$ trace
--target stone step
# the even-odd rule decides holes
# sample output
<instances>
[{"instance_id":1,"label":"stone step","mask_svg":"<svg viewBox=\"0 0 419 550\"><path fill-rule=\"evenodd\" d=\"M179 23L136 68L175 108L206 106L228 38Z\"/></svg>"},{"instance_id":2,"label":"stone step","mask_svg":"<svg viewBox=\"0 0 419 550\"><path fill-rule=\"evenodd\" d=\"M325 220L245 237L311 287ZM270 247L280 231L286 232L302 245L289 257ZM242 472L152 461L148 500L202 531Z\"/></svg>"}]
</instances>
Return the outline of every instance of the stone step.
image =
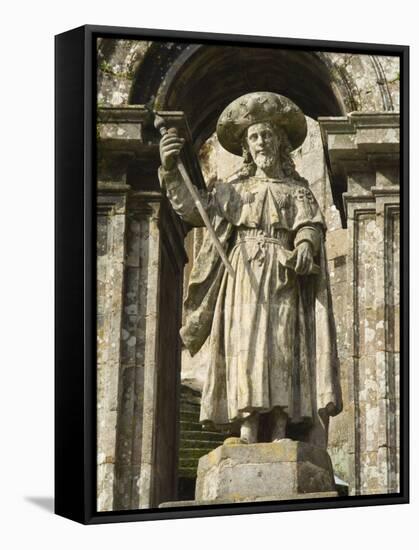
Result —
<instances>
[{"instance_id":1,"label":"stone step","mask_svg":"<svg viewBox=\"0 0 419 550\"><path fill-rule=\"evenodd\" d=\"M209 427L203 428L202 424L196 421L188 421L180 419L180 428L181 432L188 431L198 431L204 433L209 433L218 435L225 438L228 437L228 434L223 434L218 431L207 428Z\"/></svg>"},{"instance_id":2,"label":"stone step","mask_svg":"<svg viewBox=\"0 0 419 550\"><path fill-rule=\"evenodd\" d=\"M182 412L191 412L197 414L199 417L200 409L200 405L191 403L183 402L181 400L180 406L180 410L182 415Z\"/></svg>"},{"instance_id":3,"label":"stone step","mask_svg":"<svg viewBox=\"0 0 419 550\"><path fill-rule=\"evenodd\" d=\"M181 451L180 456L180 460L185 460L183 459L190 460L195 459L197 460L202 456L213 450L213 447L211 447L207 449L203 448L182 448Z\"/></svg>"},{"instance_id":4,"label":"stone step","mask_svg":"<svg viewBox=\"0 0 419 550\"><path fill-rule=\"evenodd\" d=\"M199 422L199 410L196 412L185 411L181 410L180 415L180 421L191 422Z\"/></svg>"},{"instance_id":5,"label":"stone step","mask_svg":"<svg viewBox=\"0 0 419 550\"><path fill-rule=\"evenodd\" d=\"M224 436L219 440L210 440L204 439L198 440L186 437L186 433L180 440L180 447L183 453L183 448L190 448L192 447L196 449L206 449L208 452L224 442Z\"/></svg>"},{"instance_id":6,"label":"stone step","mask_svg":"<svg viewBox=\"0 0 419 550\"><path fill-rule=\"evenodd\" d=\"M195 467L179 467L178 474L179 477L191 479L195 479L197 475L197 462Z\"/></svg>"},{"instance_id":7,"label":"stone step","mask_svg":"<svg viewBox=\"0 0 419 550\"><path fill-rule=\"evenodd\" d=\"M201 430L202 431L196 430L189 430L185 431L182 431L182 439L187 439L191 441L205 441L203 440L218 442L223 441L227 436L219 434L218 432L212 432Z\"/></svg>"},{"instance_id":8,"label":"stone step","mask_svg":"<svg viewBox=\"0 0 419 550\"><path fill-rule=\"evenodd\" d=\"M190 459L184 458L180 458L179 463L179 471L180 471L185 468L193 468L196 470L198 466L198 463L199 459L197 458L188 458Z\"/></svg>"},{"instance_id":9,"label":"stone step","mask_svg":"<svg viewBox=\"0 0 419 550\"><path fill-rule=\"evenodd\" d=\"M186 431L202 431L202 425L198 422L193 422L181 420L180 423L180 428L181 432Z\"/></svg>"}]
</instances>

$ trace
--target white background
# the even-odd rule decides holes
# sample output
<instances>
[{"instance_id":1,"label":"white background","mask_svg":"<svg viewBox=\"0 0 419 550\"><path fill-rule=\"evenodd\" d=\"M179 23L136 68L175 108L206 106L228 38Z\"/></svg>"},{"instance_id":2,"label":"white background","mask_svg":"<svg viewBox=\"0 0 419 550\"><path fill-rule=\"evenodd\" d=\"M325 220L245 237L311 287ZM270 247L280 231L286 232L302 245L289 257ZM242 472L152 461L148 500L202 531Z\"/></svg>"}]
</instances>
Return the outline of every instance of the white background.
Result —
<instances>
[{"instance_id":1,"label":"white background","mask_svg":"<svg viewBox=\"0 0 419 550\"><path fill-rule=\"evenodd\" d=\"M2 266L0 273L1 340L0 507L0 543L3 548L82 549L86 548L119 549L128 546L138 548L271 548L368 548L393 549L402 543L409 549L417 544L419 509L417 495L418 419L417 332L412 329L411 385L412 389L412 504L353 509L181 520L84 527L52 514L53 476L53 109L54 102L53 71L53 35L86 23L139 27L402 44L411 44L412 86L411 90L412 156L411 199L412 205L412 281L418 277L415 241L418 237L417 132L418 95L417 68L418 32L414 1L361 0L228 1L160 0L101 0L57 2L8 0L2 3L2 25L0 57L1 183L2 202L0 224ZM418 293L412 290L412 320L417 321Z\"/></svg>"}]
</instances>

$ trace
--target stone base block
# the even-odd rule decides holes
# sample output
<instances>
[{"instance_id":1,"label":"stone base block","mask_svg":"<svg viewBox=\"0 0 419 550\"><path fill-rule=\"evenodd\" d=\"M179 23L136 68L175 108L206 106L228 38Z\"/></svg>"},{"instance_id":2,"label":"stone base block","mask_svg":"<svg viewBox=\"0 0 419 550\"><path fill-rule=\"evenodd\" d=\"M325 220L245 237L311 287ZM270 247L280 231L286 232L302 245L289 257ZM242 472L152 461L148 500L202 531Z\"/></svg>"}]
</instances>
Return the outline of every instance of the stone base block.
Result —
<instances>
[{"instance_id":1,"label":"stone base block","mask_svg":"<svg viewBox=\"0 0 419 550\"><path fill-rule=\"evenodd\" d=\"M302 442L285 439L274 443L240 444L223 444L199 459L195 498L198 502L226 500L230 502L256 501L266 499L282 500L302 497L311 498L308 494L331 493L336 494L332 464L327 451Z\"/></svg>"}]
</instances>

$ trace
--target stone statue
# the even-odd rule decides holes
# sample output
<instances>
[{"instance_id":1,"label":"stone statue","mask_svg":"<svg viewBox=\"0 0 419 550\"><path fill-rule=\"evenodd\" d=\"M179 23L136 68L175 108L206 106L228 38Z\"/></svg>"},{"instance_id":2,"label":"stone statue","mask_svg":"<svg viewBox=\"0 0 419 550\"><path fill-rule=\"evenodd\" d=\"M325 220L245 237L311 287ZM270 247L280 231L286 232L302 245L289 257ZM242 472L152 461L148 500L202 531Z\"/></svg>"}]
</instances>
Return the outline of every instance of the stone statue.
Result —
<instances>
[{"instance_id":1,"label":"stone statue","mask_svg":"<svg viewBox=\"0 0 419 550\"><path fill-rule=\"evenodd\" d=\"M228 273L208 232L192 268L185 306L185 323L181 330L182 340L193 356L209 337L210 362L202 396L200 422L239 431L241 442L278 441L288 437L326 448L329 417L338 414L342 409L335 332L326 260L324 251L325 223L318 204L306 181L296 171L290 153L303 143L307 130L305 117L299 108L287 98L268 91L243 95L228 105L219 118L216 129L219 142L227 151L244 157L242 169L227 181L216 184L212 192L200 191L201 201L234 270L234 276ZM203 226L202 217L185 185L176 163L184 142L170 130L161 138L159 178L175 211L185 222L195 227Z\"/></svg>"}]
</instances>

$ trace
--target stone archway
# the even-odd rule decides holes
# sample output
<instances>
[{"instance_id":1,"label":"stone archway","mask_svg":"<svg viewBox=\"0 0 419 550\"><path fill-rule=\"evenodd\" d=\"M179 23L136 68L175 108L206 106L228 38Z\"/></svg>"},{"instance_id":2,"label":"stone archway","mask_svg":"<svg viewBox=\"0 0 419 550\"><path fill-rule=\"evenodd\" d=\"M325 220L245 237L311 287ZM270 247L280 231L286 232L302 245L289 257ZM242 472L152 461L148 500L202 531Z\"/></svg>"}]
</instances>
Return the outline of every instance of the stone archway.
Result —
<instances>
[{"instance_id":1,"label":"stone archway","mask_svg":"<svg viewBox=\"0 0 419 550\"><path fill-rule=\"evenodd\" d=\"M199 45L187 45L179 54L163 76L154 83L155 88L142 89L141 84L144 80L144 73L151 64L147 55L138 72L131 91L130 103L144 103L154 95L154 106L156 110L167 111L184 111L196 149L213 133L218 115L231 100L251 91L267 90L283 94L296 102L307 116L316 119L320 116L339 116L356 108L356 100L338 72L332 72L326 58L322 54L283 49L225 46ZM149 53L161 62L161 52L156 49Z\"/></svg>"},{"instance_id":2,"label":"stone archway","mask_svg":"<svg viewBox=\"0 0 419 550\"><path fill-rule=\"evenodd\" d=\"M180 71L182 66L182 56L190 57L192 52L195 61L204 60L204 50L210 46L191 44L184 42L125 40L112 39L98 39L98 104L105 107L147 104L155 96L170 72L175 67ZM399 104L399 67L397 58L393 59L385 56L379 56L326 52L311 52L310 55L317 59L316 67L322 67L322 74L328 73L333 91L340 106L340 113L345 114L355 111L370 112L397 111ZM286 50L291 53L298 54L298 50Z\"/></svg>"},{"instance_id":3,"label":"stone archway","mask_svg":"<svg viewBox=\"0 0 419 550\"><path fill-rule=\"evenodd\" d=\"M356 111L392 111L398 107L398 77L397 66L389 66L388 58L370 55L358 55L327 52L303 51L296 49L223 45L154 42L140 52L131 48L128 56L136 60L132 65L132 81L126 101L131 104L151 104L155 110L183 112L189 126L194 149L196 154L214 131L218 116L229 102L243 94L253 91L267 90L283 94L291 99L311 118L343 116ZM346 186L344 179L335 175L331 189L333 200L345 224L345 214L342 199Z\"/></svg>"}]
</instances>

